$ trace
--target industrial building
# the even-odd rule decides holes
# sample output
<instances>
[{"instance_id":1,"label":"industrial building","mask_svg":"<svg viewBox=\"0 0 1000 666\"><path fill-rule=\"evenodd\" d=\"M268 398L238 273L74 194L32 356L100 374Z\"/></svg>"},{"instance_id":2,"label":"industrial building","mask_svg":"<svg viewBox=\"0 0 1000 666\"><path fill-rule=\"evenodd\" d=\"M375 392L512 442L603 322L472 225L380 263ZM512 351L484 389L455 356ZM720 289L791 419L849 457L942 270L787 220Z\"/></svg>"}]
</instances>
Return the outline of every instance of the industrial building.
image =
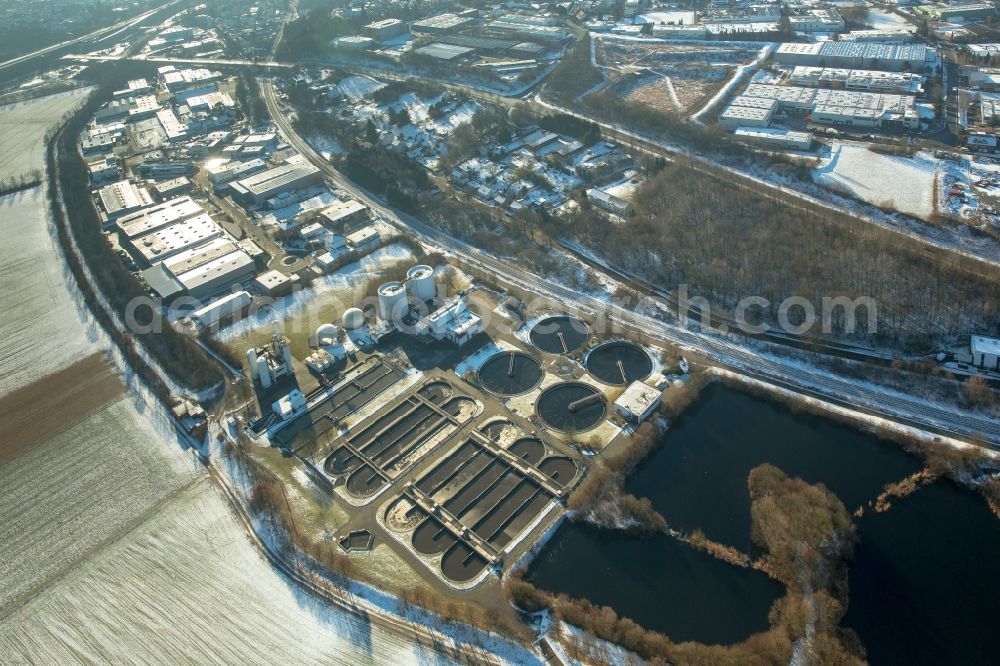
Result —
<instances>
[{"instance_id":1,"label":"industrial building","mask_svg":"<svg viewBox=\"0 0 1000 666\"><path fill-rule=\"evenodd\" d=\"M794 32L817 33L834 33L843 31L845 27L844 21L838 12L834 9L810 9L802 14L789 16L789 26Z\"/></svg>"},{"instance_id":2,"label":"industrial building","mask_svg":"<svg viewBox=\"0 0 1000 666\"><path fill-rule=\"evenodd\" d=\"M813 139L812 135L806 132L796 131L783 128L755 127L737 127L733 134L738 138L749 142L775 148L806 151L811 149Z\"/></svg>"},{"instance_id":3,"label":"industrial building","mask_svg":"<svg viewBox=\"0 0 1000 666\"><path fill-rule=\"evenodd\" d=\"M180 294L186 294L199 299L220 293L231 291L234 286L243 284L253 278L255 271L255 263L239 244L224 236L220 236L198 246L178 253L142 272L148 285L164 300Z\"/></svg>"},{"instance_id":4,"label":"industrial building","mask_svg":"<svg viewBox=\"0 0 1000 666\"><path fill-rule=\"evenodd\" d=\"M417 335L430 335L436 340L445 340L461 346L485 329L480 316L468 309L465 295L460 295L448 301L433 312L421 318L417 324L416 331Z\"/></svg>"},{"instance_id":5,"label":"industrial building","mask_svg":"<svg viewBox=\"0 0 1000 666\"><path fill-rule=\"evenodd\" d=\"M117 218L150 205L154 202L146 189L139 187L127 180L123 180L98 189L98 196L108 222L114 222Z\"/></svg>"},{"instance_id":6,"label":"industrial building","mask_svg":"<svg viewBox=\"0 0 1000 666\"><path fill-rule=\"evenodd\" d=\"M614 410L630 423L638 424L650 416L660 404L662 396L660 391L647 385L640 381L634 381L628 387L614 402Z\"/></svg>"},{"instance_id":7,"label":"industrial building","mask_svg":"<svg viewBox=\"0 0 1000 666\"><path fill-rule=\"evenodd\" d=\"M796 66L787 79L790 84L800 86L895 93L917 95L923 92L922 83L924 78L921 74L905 72L889 72L870 70Z\"/></svg>"},{"instance_id":8,"label":"industrial building","mask_svg":"<svg viewBox=\"0 0 1000 666\"><path fill-rule=\"evenodd\" d=\"M159 228L151 232L127 239L134 254L150 265L171 257L179 253L221 236L224 232L205 212L196 216Z\"/></svg>"},{"instance_id":9,"label":"industrial building","mask_svg":"<svg viewBox=\"0 0 1000 666\"><path fill-rule=\"evenodd\" d=\"M348 248L355 252L359 252L374 246L380 241L380 233L373 226L368 226L351 233L345 237L345 242Z\"/></svg>"},{"instance_id":10,"label":"industrial building","mask_svg":"<svg viewBox=\"0 0 1000 666\"><path fill-rule=\"evenodd\" d=\"M266 168L265 162L259 158L255 158L244 162L238 161L206 166L205 169L213 185L218 189L223 189L226 185L232 181L259 173Z\"/></svg>"},{"instance_id":11,"label":"industrial building","mask_svg":"<svg viewBox=\"0 0 1000 666\"><path fill-rule=\"evenodd\" d=\"M1000 370L1000 339L989 337L975 335L971 337L970 348L974 366L991 370Z\"/></svg>"},{"instance_id":12,"label":"industrial building","mask_svg":"<svg viewBox=\"0 0 1000 666\"><path fill-rule=\"evenodd\" d=\"M211 327L222 321L239 318L249 307L252 301L250 294L245 291L238 291L223 296L192 312L189 317L203 327Z\"/></svg>"},{"instance_id":13,"label":"industrial building","mask_svg":"<svg viewBox=\"0 0 1000 666\"><path fill-rule=\"evenodd\" d=\"M293 164L285 164L232 182L229 186L235 198L243 203L259 205L281 193L306 187L320 182L323 178L320 170L311 164L298 162Z\"/></svg>"},{"instance_id":14,"label":"industrial building","mask_svg":"<svg viewBox=\"0 0 1000 666\"><path fill-rule=\"evenodd\" d=\"M385 41L407 33L408 29L407 25L398 19L390 18L371 23L367 25L363 29L366 35L379 41Z\"/></svg>"},{"instance_id":15,"label":"industrial building","mask_svg":"<svg viewBox=\"0 0 1000 666\"><path fill-rule=\"evenodd\" d=\"M437 42L425 46L417 49L412 52L419 55L447 62L456 62L466 60L472 60L475 56L475 50L471 48Z\"/></svg>"},{"instance_id":16,"label":"industrial building","mask_svg":"<svg viewBox=\"0 0 1000 666\"><path fill-rule=\"evenodd\" d=\"M369 219L369 210L365 205L354 199L350 199L345 201L339 201L324 209L320 214L321 220L324 225L333 228L344 226L350 227L363 222Z\"/></svg>"},{"instance_id":17,"label":"industrial building","mask_svg":"<svg viewBox=\"0 0 1000 666\"><path fill-rule=\"evenodd\" d=\"M274 332L270 344L262 347L253 347L247 350L248 367L252 381L259 383L264 390L269 389L278 378L294 374L292 356L288 345L289 341L278 332L276 323L274 323ZM297 390L292 392L302 396ZM303 397L301 404L305 404ZM300 402L296 400L292 402Z\"/></svg>"},{"instance_id":18,"label":"industrial building","mask_svg":"<svg viewBox=\"0 0 1000 666\"><path fill-rule=\"evenodd\" d=\"M453 32L457 32L463 29L471 26L475 23L475 19L467 16L461 16L451 13L446 13L413 22L410 27L410 31L414 33L440 34Z\"/></svg>"},{"instance_id":19,"label":"industrial building","mask_svg":"<svg viewBox=\"0 0 1000 666\"><path fill-rule=\"evenodd\" d=\"M750 84L742 95L735 98L719 117L720 125L728 129L740 127L767 127L774 113L786 109L811 112L811 122L835 125L868 128L895 126L911 129L919 128L919 115L916 110L914 96L842 90L816 89L797 86L786 86L763 84ZM755 99L764 100L758 103Z\"/></svg>"},{"instance_id":20,"label":"industrial building","mask_svg":"<svg viewBox=\"0 0 1000 666\"><path fill-rule=\"evenodd\" d=\"M937 58L934 50L922 44L890 44L871 42L847 41L825 41L814 43L784 43L775 51L774 58L776 63L793 67L799 65L856 69L868 69L892 71L901 71L905 70L924 72L926 67L936 65Z\"/></svg>"},{"instance_id":21,"label":"industrial building","mask_svg":"<svg viewBox=\"0 0 1000 666\"><path fill-rule=\"evenodd\" d=\"M130 239L149 233L178 222L186 220L204 213L203 208L188 196L174 198L152 207L120 217L116 222L118 228L123 238Z\"/></svg>"}]
</instances>

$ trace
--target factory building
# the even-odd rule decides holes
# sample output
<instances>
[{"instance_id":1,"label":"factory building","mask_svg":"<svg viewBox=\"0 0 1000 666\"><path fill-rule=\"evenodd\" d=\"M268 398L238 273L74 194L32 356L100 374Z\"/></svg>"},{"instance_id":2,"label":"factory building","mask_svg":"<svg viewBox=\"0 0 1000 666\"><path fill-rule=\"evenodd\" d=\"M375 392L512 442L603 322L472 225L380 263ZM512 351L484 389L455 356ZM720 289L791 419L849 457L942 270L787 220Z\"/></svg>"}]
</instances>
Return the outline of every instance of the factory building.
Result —
<instances>
[{"instance_id":1,"label":"factory building","mask_svg":"<svg viewBox=\"0 0 1000 666\"><path fill-rule=\"evenodd\" d=\"M369 219L369 210L365 205L354 199L350 199L345 201L339 201L324 209L320 214L322 224L328 227L336 229L342 226L350 227L364 222Z\"/></svg>"},{"instance_id":2,"label":"factory building","mask_svg":"<svg viewBox=\"0 0 1000 666\"><path fill-rule=\"evenodd\" d=\"M184 251L198 246L208 241L222 236L223 230L205 212L196 216L162 227L151 232L127 239L134 255L150 265L157 263Z\"/></svg>"},{"instance_id":3,"label":"factory building","mask_svg":"<svg viewBox=\"0 0 1000 666\"><path fill-rule=\"evenodd\" d=\"M289 376L293 374L293 362L288 340L279 333L277 323L273 322L274 331L270 344L260 347L252 347L247 350L247 356L248 368L252 381L259 383L263 389L269 389L279 377ZM304 397L300 403L304 406ZM301 393L297 394L301 397Z\"/></svg>"},{"instance_id":4,"label":"factory building","mask_svg":"<svg viewBox=\"0 0 1000 666\"><path fill-rule=\"evenodd\" d=\"M179 120L171 109L167 108L156 111L156 116L169 142L182 141L188 137L188 129L187 125Z\"/></svg>"},{"instance_id":5,"label":"factory building","mask_svg":"<svg viewBox=\"0 0 1000 666\"><path fill-rule=\"evenodd\" d=\"M299 162L292 164L286 164L234 181L229 185L235 199L245 204L254 204L258 205L282 193L316 184L322 180L322 175L319 169L309 164Z\"/></svg>"},{"instance_id":6,"label":"factory building","mask_svg":"<svg viewBox=\"0 0 1000 666\"><path fill-rule=\"evenodd\" d=\"M830 68L803 66L796 66L787 79L790 84L800 86L907 94L917 95L922 92L923 75L906 72L889 72L870 70Z\"/></svg>"},{"instance_id":7,"label":"factory building","mask_svg":"<svg viewBox=\"0 0 1000 666\"><path fill-rule=\"evenodd\" d=\"M376 228L372 226L368 226L348 234L345 238L346 245L351 251L360 252L375 246L380 242L380 234Z\"/></svg>"},{"instance_id":8,"label":"factory building","mask_svg":"<svg viewBox=\"0 0 1000 666\"><path fill-rule=\"evenodd\" d=\"M258 292L264 294L272 296L280 296L286 294L291 291L293 285L291 278L277 270L271 270L260 275L253 281L253 285Z\"/></svg>"},{"instance_id":9,"label":"factory building","mask_svg":"<svg viewBox=\"0 0 1000 666\"><path fill-rule=\"evenodd\" d=\"M502 38L535 39L542 41L562 41L567 39L569 35L563 26L527 24L505 18L487 23L484 27L484 33Z\"/></svg>"},{"instance_id":10,"label":"factory building","mask_svg":"<svg viewBox=\"0 0 1000 666\"><path fill-rule=\"evenodd\" d=\"M237 243L226 237L218 237L202 245L177 253L143 272L143 277L152 289L164 300L183 293L201 299L217 294L231 291L235 285L242 285L254 277L255 265L252 259Z\"/></svg>"},{"instance_id":11,"label":"factory building","mask_svg":"<svg viewBox=\"0 0 1000 666\"><path fill-rule=\"evenodd\" d=\"M837 90L761 84L750 84L742 95L735 98L719 117L720 124L727 129L734 129L738 127L767 127L772 115L782 109L810 111L812 122L835 125L865 128L875 128L885 126L895 126L913 129L919 127L919 115L916 110L914 96L884 94L857 91ZM765 100L757 105L753 99ZM769 108L768 101L775 103ZM770 108L770 116L766 111Z\"/></svg>"},{"instance_id":12,"label":"factory building","mask_svg":"<svg viewBox=\"0 0 1000 666\"><path fill-rule=\"evenodd\" d=\"M636 424L640 423L650 416L660 404L662 395L660 391L647 385L640 381L634 381L614 403L614 410L630 423Z\"/></svg>"},{"instance_id":13,"label":"factory building","mask_svg":"<svg viewBox=\"0 0 1000 666\"><path fill-rule=\"evenodd\" d=\"M815 33L832 33L844 31L845 26L844 20L835 9L809 9L804 14L789 16L789 26L794 32Z\"/></svg>"},{"instance_id":14,"label":"factory building","mask_svg":"<svg viewBox=\"0 0 1000 666\"><path fill-rule=\"evenodd\" d=\"M476 335L484 330L483 320L480 316L468 309L466 298L463 294L448 301L438 309L420 319L417 324L415 332L418 335L428 335L439 341L445 340L459 345L463 345Z\"/></svg>"},{"instance_id":15,"label":"factory building","mask_svg":"<svg viewBox=\"0 0 1000 666\"><path fill-rule=\"evenodd\" d=\"M204 213L203 208L188 196L175 198L152 207L120 217L116 224L123 238L129 240L157 230L164 227L186 220Z\"/></svg>"},{"instance_id":16,"label":"factory building","mask_svg":"<svg viewBox=\"0 0 1000 666\"><path fill-rule=\"evenodd\" d=\"M870 69L892 71L908 70L922 72L929 66L935 65L937 61L935 51L922 44L890 44L870 42L846 41L826 41L814 43L784 43L775 51L774 58L776 63L793 67L799 65L856 69Z\"/></svg>"},{"instance_id":17,"label":"factory building","mask_svg":"<svg viewBox=\"0 0 1000 666\"><path fill-rule=\"evenodd\" d=\"M398 19L390 18L371 23L363 27L365 34L374 39L380 41L385 41L407 33L408 29L407 25Z\"/></svg>"},{"instance_id":18,"label":"factory building","mask_svg":"<svg viewBox=\"0 0 1000 666\"><path fill-rule=\"evenodd\" d=\"M242 162L238 161L206 166L205 169L213 186L217 189L224 189L228 183L241 178L245 178L263 171L266 167L265 162L258 158Z\"/></svg>"},{"instance_id":19,"label":"factory building","mask_svg":"<svg viewBox=\"0 0 1000 666\"><path fill-rule=\"evenodd\" d=\"M113 222L120 217L150 205L154 202L146 189L138 187L126 179L98 189L98 196L108 222Z\"/></svg>"},{"instance_id":20,"label":"factory building","mask_svg":"<svg viewBox=\"0 0 1000 666\"><path fill-rule=\"evenodd\" d=\"M453 13L446 13L430 17L413 22L410 27L410 31L414 33L436 34L453 33L472 26L475 22L474 18L466 16L459 16Z\"/></svg>"},{"instance_id":21,"label":"factory building","mask_svg":"<svg viewBox=\"0 0 1000 666\"><path fill-rule=\"evenodd\" d=\"M796 131L783 128L753 127L737 127L733 133L739 139L769 147L784 149L807 151L811 148L813 139L812 135L806 132Z\"/></svg>"},{"instance_id":22,"label":"factory building","mask_svg":"<svg viewBox=\"0 0 1000 666\"><path fill-rule=\"evenodd\" d=\"M753 127L766 128L770 123L778 103L774 99L754 97L747 95L741 95L734 98L730 104L719 116L719 123L723 128L731 130L742 127Z\"/></svg>"},{"instance_id":23,"label":"factory building","mask_svg":"<svg viewBox=\"0 0 1000 666\"><path fill-rule=\"evenodd\" d=\"M245 291L237 291L217 299L194 311L190 314L190 318L203 327L211 327L222 321L237 319L248 309L252 301L250 294Z\"/></svg>"},{"instance_id":24,"label":"factory building","mask_svg":"<svg viewBox=\"0 0 1000 666\"><path fill-rule=\"evenodd\" d=\"M974 366L991 370L1000 370L1000 339L983 336L974 336L971 337L970 348Z\"/></svg>"},{"instance_id":25,"label":"factory building","mask_svg":"<svg viewBox=\"0 0 1000 666\"><path fill-rule=\"evenodd\" d=\"M412 51L416 54L442 61L455 63L475 59L475 50L471 48L437 42L425 46Z\"/></svg>"}]
</instances>

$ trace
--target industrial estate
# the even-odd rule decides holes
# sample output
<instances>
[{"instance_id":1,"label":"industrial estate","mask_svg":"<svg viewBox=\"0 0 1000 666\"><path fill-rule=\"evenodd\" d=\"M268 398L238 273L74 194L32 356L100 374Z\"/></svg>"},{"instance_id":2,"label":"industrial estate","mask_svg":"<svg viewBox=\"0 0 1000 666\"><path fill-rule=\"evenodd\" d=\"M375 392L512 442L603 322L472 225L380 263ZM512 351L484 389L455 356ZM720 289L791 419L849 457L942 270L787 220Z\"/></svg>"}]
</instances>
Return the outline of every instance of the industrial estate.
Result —
<instances>
[{"instance_id":1,"label":"industrial estate","mask_svg":"<svg viewBox=\"0 0 1000 666\"><path fill-rule=\"evenodd\" d=\"M5 336L0 387L0 504L11 518L0 603L0 661L11 663L219 662L370 663L972 664L994 660L987 627L998 586L984 555L1000 545L1000 81L1000 18L994 3L621 1L487 4L228 0L110 3L79 2L53 32L40 5L10 5L0 52L0 143L12 157L3 171L0 229L17 242L0 252ZM90 478L84 493L67 476Z\"/></svg>"}]
</instances>

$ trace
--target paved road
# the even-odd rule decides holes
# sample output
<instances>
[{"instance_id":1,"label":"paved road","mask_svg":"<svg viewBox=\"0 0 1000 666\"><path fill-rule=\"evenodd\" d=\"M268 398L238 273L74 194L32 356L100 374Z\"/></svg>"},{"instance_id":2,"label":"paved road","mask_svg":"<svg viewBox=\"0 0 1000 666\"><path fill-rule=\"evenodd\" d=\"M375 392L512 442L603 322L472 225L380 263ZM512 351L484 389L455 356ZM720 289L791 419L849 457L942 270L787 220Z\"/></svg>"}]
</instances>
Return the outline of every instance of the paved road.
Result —
<instances>
[{"instance_id":1,"label":"paved road","mask_svg":"<svg viewBox=\"0 0 1000 666\"><path fill-rule=\"evenodd\" d=\"M399 229L423 243L440 249L457 257L467 264L493 276L500 282L553 300L567 310L592 319L603 313L634 333L705 356L723 367L775 385L812 396L871 415L885 418L944 435L965 438L980 434L992 443L1000 443L1000 422L981 415L963 412L899 394L888 394L877 387L856 383L798 363L764 355L723 337L691 331L669 323L649 314L634 312L617 305L613 305L555 283L516 265L496 258L429 226L408 214L388 208L380 201L348 180L296 133L269 79L260 79L260 87L270 114L290 144L335 182Z\"/></svg>"}]
</instances>

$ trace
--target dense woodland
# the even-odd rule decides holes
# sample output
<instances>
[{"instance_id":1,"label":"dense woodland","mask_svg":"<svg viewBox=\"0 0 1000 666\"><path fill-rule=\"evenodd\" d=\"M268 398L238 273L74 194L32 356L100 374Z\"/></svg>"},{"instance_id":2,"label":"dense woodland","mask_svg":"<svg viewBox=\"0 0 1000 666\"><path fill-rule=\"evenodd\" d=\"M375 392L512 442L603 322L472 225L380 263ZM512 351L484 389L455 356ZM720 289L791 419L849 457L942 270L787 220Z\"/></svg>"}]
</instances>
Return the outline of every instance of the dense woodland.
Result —
<instances>
[{"instance_id":1,"label":"dense woodland","mask_svg":"<svg viewBox=\"0 0 1000 666\"><path fill-rule=\"evenodd\" d=\"M932 342L976 332L995 332L1000 318L1000 283L949 264L936 255L929 255L921 245L869 223L833 213L824 214L797 209L766 198L746 187L712 178L677 163L665 167L641 186L634 196L636 214L626 223L612 224L604 215L585 206L547 226L553 235L575 239L599 252L614 263L671 289L687 283L691 294L701 295L729 312L745 296L760 295L772 301L770 311L763 313L765 320L774 321L780 301L791 296L803 296L819 308L823 297L873 297L878 305L877 331L865 330L863 316L853 337L920 350Z\"/></svg>"}]
</instances>

